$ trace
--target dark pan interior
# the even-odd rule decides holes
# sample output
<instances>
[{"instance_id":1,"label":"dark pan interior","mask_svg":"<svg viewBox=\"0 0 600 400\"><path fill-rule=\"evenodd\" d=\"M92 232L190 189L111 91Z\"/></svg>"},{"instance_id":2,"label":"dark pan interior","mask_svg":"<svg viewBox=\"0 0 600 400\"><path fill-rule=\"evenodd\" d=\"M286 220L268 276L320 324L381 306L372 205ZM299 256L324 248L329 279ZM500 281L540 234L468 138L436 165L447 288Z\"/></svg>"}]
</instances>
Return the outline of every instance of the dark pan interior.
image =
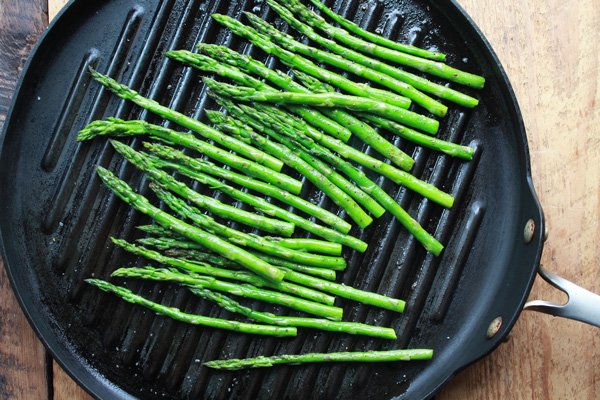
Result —
<instances>
[{"instance_id":1,"label":"dark pan interior","mask_svg":"<svg viewBox=\"0 0 600 400\"><path fill-rule=\"evenodd\" d=\"M140 235L133 227L149 221L107 192L93 172L96 164L107 166L147 194L147 183L102 140L79 144L73 140L78 130L92 120L112 116L163 121L111 95L90 80L85 68L92 66L156 100L204 120L204 108L215 108L201 82L201 75L163 57L167 49L190 49L199 41L223 43L245 51L277 68L278 63L240 41L208 18L213 11L237 16L244 9L275 19L262 1L176 0L134 0L74 1L46 33L28 63L5 127L0 162L1 231L5 263L15 291L36 331L56 358L86 389L99 398L225 398L356 399L421 398L430 396L459 369L490 352L510 330L529 291L541 253L543 216L532 191L525 134L518 108L504 72L480 33L454 3L447 1L336 1L331 7L371 30L380 29L385 35L448 53L449 64L487 76L487 87L478 94L482 104L474 111L452 106L438 136L477 147L476 160L466 163L393 139L417 159L414 174L456 195L456 205L448 211L383 179L378 182L447 247L439 259L428 254L387 214L359 235L371 244L366 254L346 253L350 266L339 280L349 285L407 299L407 311L403 316L340 300L346 319L394 326L399 336L397 343L301 329L294 339L259 338L177 323L99 292L81 282L85 277L106 277L118 266L140 263L108 244L110 234L131 239ZM416 363L290 366L235 372L215 372L201 366L201 362L221 358L290 353L400 348L434 347L434 361ZM157 301L203 315L231 317L229 313L197 299L185 291L170 286L128 281L125 285ZM522 230L531 217L538 228L531 244L524 243ZM485 336L490 322L499 315L504 321L499 331L491 340ZM334 207L308 184L303 195L328 207ZM254 307L281 313L287 310L251 303Z\"/></svg>"}]
</instances>

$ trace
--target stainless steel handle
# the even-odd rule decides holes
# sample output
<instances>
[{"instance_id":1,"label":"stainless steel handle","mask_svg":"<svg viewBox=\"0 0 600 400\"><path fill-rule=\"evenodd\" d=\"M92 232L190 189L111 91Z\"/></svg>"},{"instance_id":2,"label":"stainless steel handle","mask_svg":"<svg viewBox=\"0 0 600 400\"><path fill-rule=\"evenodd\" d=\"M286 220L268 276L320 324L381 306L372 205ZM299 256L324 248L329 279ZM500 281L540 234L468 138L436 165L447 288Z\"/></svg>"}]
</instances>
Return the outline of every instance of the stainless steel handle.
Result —
<instances>
[{"instance_id":1,"label":"stainless steel handle","mask_svg":"<svg viewBox=\"0 0 600 400\"><path fill-rule=\"evenodd\" d=\"M530 301L525 304L524 309L541 312L555 316L576 320L596 326L600 328L600 296L589 291L557 275L551 273L545 270L540 266L538 272L548 283L567 294L568 300L566 304L560 305L550 302L542 300L536 300Z\"/></svg>"}]
</instances>

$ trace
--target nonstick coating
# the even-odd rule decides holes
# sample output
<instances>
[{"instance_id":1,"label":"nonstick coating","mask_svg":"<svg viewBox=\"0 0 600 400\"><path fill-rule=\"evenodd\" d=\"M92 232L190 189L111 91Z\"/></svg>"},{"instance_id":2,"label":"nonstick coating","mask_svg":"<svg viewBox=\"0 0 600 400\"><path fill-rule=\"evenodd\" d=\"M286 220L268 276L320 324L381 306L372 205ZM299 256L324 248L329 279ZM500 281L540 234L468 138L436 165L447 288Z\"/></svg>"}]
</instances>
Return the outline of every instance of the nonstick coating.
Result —
<instances>
[{"instance_id":1,"label":"nonstick coating","mask_svg":"<svg viewBox=\"0 0 600 400\"><path fill-rule=\"evenodd\" d=\"M302 329L295 339L258 338L180 324L123 302L81 282L91 276L106 278L117 266L142 264L109 245L110 234L131 239L141 235L133 227L149 220L132 211L102 187L94 173L94 165L108 166L145 193L148 184L102 140L79 144L73 140L78 130L91 120L114 116L162 121L102 90L85 72L89 65L139 90L143 94L204 120L204 108L215 108L201 83L201 75L163 57L165 51L172 48L192 49L197 41L226 43L230 47L243 50L277 68L280 64L228 34L208 17L214 11L239 17L241 10L251 10L274 21L275 16L262 1L139 0L73 1L42 36L24 71L4 131L0 160L0 230L5 264L15 291L36 332L62 366L93 395L100 398L339 398L350 399L427 398L460 369L494 349L513 326L530 289L542 249L543 216L532 189L525 131L513 93L499 62L480 32L457 5L450 1L336 2L330 6L372 30L379 29L389 36L446 52L451 65L487 76L486 89L475 93L482 101L474 111L453 107L442 123L440 137L477 147L475 160L466 163L393 139L416 158L415 174L456 195L456 206L447 211L386 181L377 181L447 247L440 258L431 257L387 214L360 235L371 244L364 255L346 252L350 266L340 279L346 284L408 299L407 313L398 315L339 300L347 319L394 326L400 338L394 343ZM200 365L211 359L271 354L399 348L431 347L436 351L433 361L414 363L290 366L237 372L215 372ZM223 311L173 287L132 281L120 282L159 302L206 315L232 317ZM333 210L333 205L307 184L303 195ZM524 242L523 231L529 218L536 224L532 242ZM503 321L497 333L488 338L488 326L499 316ZM250 303L254 307L277 312L286 310Z\"/></svg>"}]
</instances>

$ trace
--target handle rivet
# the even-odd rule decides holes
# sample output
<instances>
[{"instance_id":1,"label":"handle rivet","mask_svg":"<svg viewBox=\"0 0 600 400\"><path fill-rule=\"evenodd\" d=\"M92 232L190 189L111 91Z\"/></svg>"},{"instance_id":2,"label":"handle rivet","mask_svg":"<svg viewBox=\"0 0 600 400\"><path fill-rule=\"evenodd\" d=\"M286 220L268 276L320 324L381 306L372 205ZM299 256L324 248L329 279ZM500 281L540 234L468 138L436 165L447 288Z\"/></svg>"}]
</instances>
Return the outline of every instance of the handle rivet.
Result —
<instances>
[{"instance_id":1,"label":"handle rivet","mask_svg":"<svg viewBox=\"0 0 600 400\"><path fill-rule=\"evenodd\" d=\"M524 239L525 243L529 243L532 241L535 230L535 223L533 219L529 219L526 223L524 229Z\"/></svg>"},{"instance_id":2,"label":"handle rivet","mask_svg":"<svg viewBox=\"0 0 600 400\"><path fill-rule=\"evenodd\" d=\"M491 322L487 330L487 338L489 339L493 337L497 334L501 327L503 322L502 317L498 316Z\"/></svg>"}]
</instances>

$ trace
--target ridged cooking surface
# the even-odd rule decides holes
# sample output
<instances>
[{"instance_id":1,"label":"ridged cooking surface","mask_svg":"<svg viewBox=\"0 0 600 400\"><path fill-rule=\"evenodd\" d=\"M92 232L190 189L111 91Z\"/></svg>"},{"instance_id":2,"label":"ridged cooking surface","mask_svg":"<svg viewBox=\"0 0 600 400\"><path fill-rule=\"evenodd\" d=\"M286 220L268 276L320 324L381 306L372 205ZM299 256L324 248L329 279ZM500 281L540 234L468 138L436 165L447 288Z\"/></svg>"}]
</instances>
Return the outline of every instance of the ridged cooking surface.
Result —
<instances>
[{"instance_id":1,"label":"ridged cooking surface","mask_svg":"<svg viewBox=\"0 0 600 400\"><path fill-rule=\"evenodd\" d=\"M477 148L473 162L462 162L384 134L417 160L412 173L455 196L455 206L449 211L380 177L372 177L430 232L447 246L439 259L428 253L387 213L362 233L355 227L352 232L370 244L366 253L344 251L350 267L337 279L344 284L407 300L407 313L397 314L339 299L336 303L344 308L344 319L394 327L399 337L396 342L300 329L296 338L286 339L258 337L181 324L113 297L83 283L87 277L107 278L113 270L124 265L146 265L143 260L136 260L111 244L110 235L130 239L142 236L134 227L150 220L132 210L104 189L94 171L95 164L108 167L148 196L147 182L137 170L122 161L105 139L78 144L74 139L79 129L91 121L112 116L127 119L144 119L176 129L182 129L111 95L85 73L90 65L147 96L205 122L204 110L216 108L201 82L202 75L162 56L169 49L190 49L198 42L221 43L265 61L270 67L283 69L280 63L230 34L209 17L214 12L237 16L243 11L252 11L272 21L276 15L262 2L205 0L135 1L118 0L98 7L101 13L111 13L113 29L104 34L91 32L80 40L93 43L73 61L79 67L63 69L62 95L53 99L41 123L48 128L41 141L6 145L21 149L31 148L37 165L19 165L21 175L30 177L31 188L14 189L17 200L37 193L37 208L24 204L19 217L23 219L22 235L36 233L23 245L41 288L42 300L65 338L88 367L137 397L148 398L272 399L387 398L402 394L429 363L369 365L329 365L291 366L235 372L218 372L201 366L203 361L273 354L423 347L441 349L455 328L442 328L465 270L478 267L468 261L488 212L505 198L480 180L492 176L502 181L504 174L487 165L483 174L479 169L489 148L498 148L502 133L487 108L493 99L488 90L474 94L482 97L482 105L473 111L450 105L450 112L442 122L439 137ZM439 27L446 21L433 6L412 0L400 2L328 2L332 8L370 30L426 47L431 46L447 53L450 65L481 74L466 46L451 29ZM174 286L129 280L118 282L155 301L194 313L224 318L238 318ZM302 196L334 211L334 204L305 181ZM255 309L290 314L284 308L246 301ZM245 205L213 193L222 201L247 209ZM511 157L494 150L498 165ZM354 144L374 156L378 155L355 140ZM502 221L509 226L517 216L508 216ZM141 137L129 142L140 149ZM207 188L195 184L197 190L212 194ZM91 10L82 20L95 19ZM53 65L47 76L58 73Z\"/></svg>"}]
</instances>

